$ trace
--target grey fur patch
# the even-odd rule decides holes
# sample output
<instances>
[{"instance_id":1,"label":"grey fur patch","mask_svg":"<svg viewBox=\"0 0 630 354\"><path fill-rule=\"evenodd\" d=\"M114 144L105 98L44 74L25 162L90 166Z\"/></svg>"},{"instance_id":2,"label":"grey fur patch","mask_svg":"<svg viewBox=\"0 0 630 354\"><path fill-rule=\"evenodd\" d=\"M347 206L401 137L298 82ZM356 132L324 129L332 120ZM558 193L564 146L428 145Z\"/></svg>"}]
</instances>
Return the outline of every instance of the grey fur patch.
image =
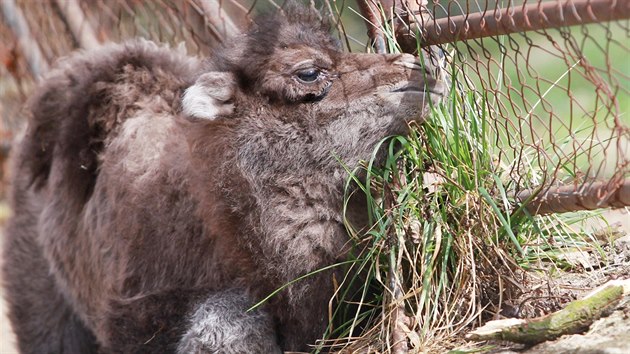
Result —
<instances>
[{"instance_id":1,"label":"grey fur patch","mask_svg":"<svg viewBox=\"0 0 630 354\"><path fill-rule=\"evenodd\" d=\"M259 311L246 312L250 302L248 298L243 292L236 290L228 290L207 297L204 302L198 304L189 318L190 326L177 347L177 354L192 353L222 353L226 354L249 353L283 353L278 345L271 321L267 315Z\"/></svg>"}]
</instances>

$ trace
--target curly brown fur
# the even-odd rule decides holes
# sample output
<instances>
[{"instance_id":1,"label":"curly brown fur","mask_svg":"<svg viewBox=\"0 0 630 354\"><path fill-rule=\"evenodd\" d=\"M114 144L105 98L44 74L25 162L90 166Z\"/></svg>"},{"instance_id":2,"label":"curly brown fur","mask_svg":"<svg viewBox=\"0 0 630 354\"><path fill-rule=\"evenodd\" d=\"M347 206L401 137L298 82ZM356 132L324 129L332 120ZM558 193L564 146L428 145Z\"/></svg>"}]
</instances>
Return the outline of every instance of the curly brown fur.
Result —
<instances>
[{"instance_id":1,"label":"curly brown fur","mask_svg":"<svg viewBox=\"0 0 630 354\"><path fill-rule=\"evenodd\" d=\"M21 352L189 352L251 352L308 349L323 333L327 324L326 308L333 292L333 270L318 273L288 287L257 311L245 312L248 307L272 291L302 275L347 258L350 244L341 212L343 189L347 174L339 159L351 169L370 157L375 144L387 136L406 133L408 121L423 119L430 101L438 99L441 88L410 55L343 54L314 13L298 9L286 16L279 14L257 24L203 62L146 41L138 40L71 56L50 74L29 102L29 127L16 155L12 203L16 214L9 222L4 272L11 318ZM363 204L355 200L350 214L360 224Z\"/></svg>"}]
</instances>

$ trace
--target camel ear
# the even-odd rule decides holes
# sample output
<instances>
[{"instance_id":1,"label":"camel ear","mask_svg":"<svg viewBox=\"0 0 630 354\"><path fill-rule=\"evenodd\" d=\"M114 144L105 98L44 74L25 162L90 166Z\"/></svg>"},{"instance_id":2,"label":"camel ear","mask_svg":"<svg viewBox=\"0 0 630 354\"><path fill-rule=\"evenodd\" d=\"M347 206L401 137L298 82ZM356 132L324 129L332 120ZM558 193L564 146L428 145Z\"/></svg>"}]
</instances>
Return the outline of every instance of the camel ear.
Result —
<instances>
[{"instance_id":1,"label":"camel ear","mask_svg":"<svg viewBox=\"0 0 630 354\"><path fill-rule=\"evenodd\" d=\"M182 99L182 106L184 115L191 118L210 120L214 120L222 116L226 116L232 114L234 107L232 100L236 86L236 82L234 77L231 73L223 72L210 72L202 75L198 78L194 85L190 86L185 92Z\"/></svg>"}]
</instances>

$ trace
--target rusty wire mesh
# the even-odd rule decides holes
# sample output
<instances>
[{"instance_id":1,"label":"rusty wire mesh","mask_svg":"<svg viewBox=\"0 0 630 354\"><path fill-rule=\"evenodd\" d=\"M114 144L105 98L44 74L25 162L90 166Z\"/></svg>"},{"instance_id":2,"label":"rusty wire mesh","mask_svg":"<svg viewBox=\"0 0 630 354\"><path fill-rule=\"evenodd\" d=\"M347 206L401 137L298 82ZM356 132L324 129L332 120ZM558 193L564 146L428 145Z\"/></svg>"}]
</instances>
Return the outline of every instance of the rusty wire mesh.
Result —
<instances>
[{"instance_id":1,"label":"rusty wire mesh","mask_svg":"<svg viewBox=\"0 0 630 354\"><path fill-rule=\"evenodd\" d=\"M575 194L574 207L593 209L615 199L616 206L628 205L629 200L630 116L630 67L625 59L629 53L629 27L630 7L627 2L595 1L512 2L501 8L491 3L448 1L429 5L430 17L435 19L424 24L426 43L453 42L456 38L472 39L467 41L458 41L450 45L455 70L461 71L468 80L461 82L466 91L476 91L486 98L485 106L492 113L498 148L497 163L512 179L515 192L524 197L532 195L528 188L543 188L562 184L565 193L595 189L592 193ZM561 211L563 206L548 202L544 205L536 204L540 212ZM503 33L513 33L508 36L496 36ZM594 181L606 181L600 185Z\"/></svg>"},{"instance_id":2,"label":"rusty wire mesh","mask_svg":"<svg viewBox=\"0 0 630 354\"><path fill-rule=\"evenodd\" d=\"M496 157L493 168L504 181L512 197L524 199L550 191L561 191L572 196L574 206L589 209L613 205L630 206L630 6L628 2L607 0L539 1L432 0L427 3L419 0L414 5L422 11L402 7L401 12L395 9L398 0L374 1L385 20L382 25L392 18L402 23L401 39L410 34L414 44L401 49L414 52L417 37L423 46L438 45L447 58L446 70L460 89L460 94L478 97L474 110L489 117ZM7 151L20 123L18 109L33 85L57 59L78 48L91 48L107 41L117 41L139 36L176 46L183 45L189 53L202 56L211 54L212 48L246 26L255 13L279 6L284 1L258 0L153 0L50 0L34 3L28 0L0 0L4 17L0 22L0 57L2 61L0 89L0 136ZM370 50L364 17L369 17L355 1L331 0L308 2L331 20L346 50ZM534 205L534 211L546 212L563 210L567 204L548 201ZM379 31L369 30L373 43ZM375 25L373 18L366 21Z\"/></svg>"}]
</instances>

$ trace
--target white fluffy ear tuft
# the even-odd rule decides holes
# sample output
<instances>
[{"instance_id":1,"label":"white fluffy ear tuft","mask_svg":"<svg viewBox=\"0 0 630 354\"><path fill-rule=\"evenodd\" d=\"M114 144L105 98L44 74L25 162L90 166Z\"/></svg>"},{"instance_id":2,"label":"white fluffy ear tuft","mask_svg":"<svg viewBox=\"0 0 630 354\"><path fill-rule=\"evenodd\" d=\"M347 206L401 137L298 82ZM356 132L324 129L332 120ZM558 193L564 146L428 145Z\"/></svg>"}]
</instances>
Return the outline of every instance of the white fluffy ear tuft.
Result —
<instances>
[{"instance_id":1,"label":"white fluffy ear tuft","mask_svg":"<svg viewBox=\"0 0 630 354\"><path fill-rule=\"evenodd\" d=\"M233 96L235 88L235 81L232 74L223 72L211 72L206 73L199 77L195 84L186 89L182 99L183 112L186 116L199 119L214 120L221 116L231 115L235 107L230 101Z\"/></svg>"}]
</instances>

